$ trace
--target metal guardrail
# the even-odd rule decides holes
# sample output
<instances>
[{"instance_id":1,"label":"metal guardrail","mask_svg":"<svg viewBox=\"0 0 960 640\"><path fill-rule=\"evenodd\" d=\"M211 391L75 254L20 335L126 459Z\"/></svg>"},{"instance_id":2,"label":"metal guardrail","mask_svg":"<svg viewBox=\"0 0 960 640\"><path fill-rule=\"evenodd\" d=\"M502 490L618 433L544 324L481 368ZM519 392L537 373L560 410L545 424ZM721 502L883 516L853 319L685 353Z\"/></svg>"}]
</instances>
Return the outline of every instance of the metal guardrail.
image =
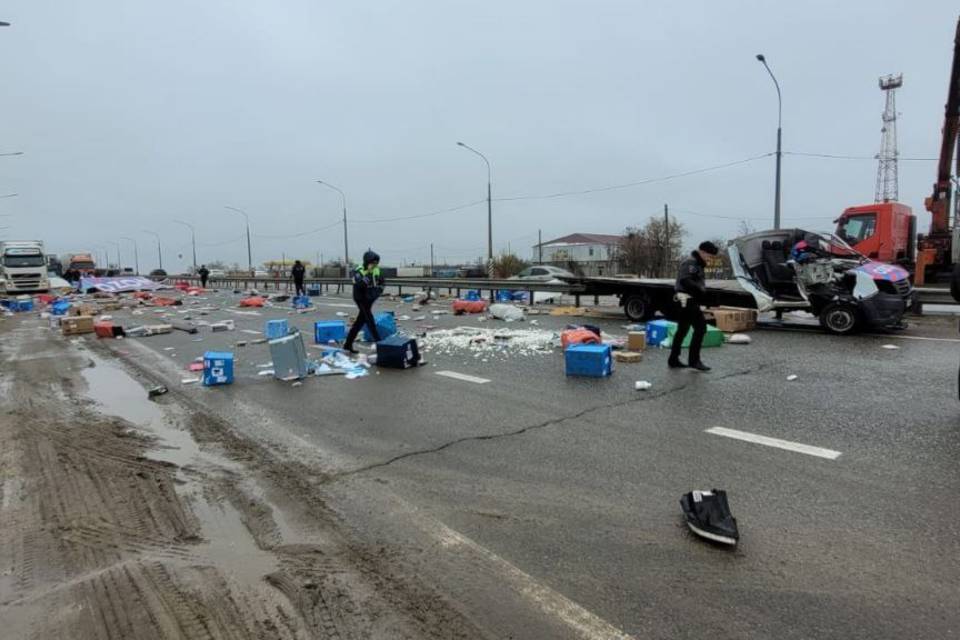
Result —
<instances>
[{"instance_id":1,"label":"metal guardrail","mask_svg":"<svg viewBox=\"0 0 960 640\"><path fill-rule=\"evenodd\" d=\"M579 307L579 299L586 289L581 285L537 282L532 281L501 279L430 278L391 278L387 280L387 289L396 288L401 296L404 287L419 290L447 289L450 294L455 291L458 296L465 290L477 290L489 292L491 297L499 290L525 291L530 293L539 292L561 293L575 296ZM212 277L208 279L208 285L217 288L256 288L264 291L275 290L286 290L292 287L292 280L285 278L238 276ZM921 304L939 304L950 305L957 304L952 297L948 288L921 287L917 289ZM353 281L347 278L309 278L304 281L306 285L320 285L323 291L334 291L338 293L346 291ZM170 280L180 280L199 285L199 278L194 276L170 276ZM595 295L595 304L599 304Z\"/></svg>"}]
</instances>

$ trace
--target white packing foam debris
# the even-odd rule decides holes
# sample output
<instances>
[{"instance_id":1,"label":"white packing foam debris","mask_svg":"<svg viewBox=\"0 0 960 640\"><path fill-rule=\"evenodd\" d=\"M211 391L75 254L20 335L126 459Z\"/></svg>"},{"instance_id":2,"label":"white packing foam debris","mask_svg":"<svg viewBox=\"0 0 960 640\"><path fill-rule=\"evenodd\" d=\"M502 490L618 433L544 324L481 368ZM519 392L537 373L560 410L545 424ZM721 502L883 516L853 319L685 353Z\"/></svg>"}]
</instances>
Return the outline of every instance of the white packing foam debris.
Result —
<instances>
[{"instance_id":1,"label":"white packing foam debris","mask_svg":"<svg viewBox=\"0 0 960 640\"><path fill-rule=\"evenodd\" d=\"M892 344L886 344L882 345L883 350L884 349L891 350L896 350L900 349L900 347L896 345Z\"/></svg>"},{"instance_id":2,"label":"white packing foam debris","mask_svg":"<svg viewBox=\"0 0 960 640\"><path fill-rule=\"evenodd\" d=\"M787 376L786 380L789 381L794 381L798 379L798 376L794 374L790 374L792 375Z\"/></svg>"}]
</instances>

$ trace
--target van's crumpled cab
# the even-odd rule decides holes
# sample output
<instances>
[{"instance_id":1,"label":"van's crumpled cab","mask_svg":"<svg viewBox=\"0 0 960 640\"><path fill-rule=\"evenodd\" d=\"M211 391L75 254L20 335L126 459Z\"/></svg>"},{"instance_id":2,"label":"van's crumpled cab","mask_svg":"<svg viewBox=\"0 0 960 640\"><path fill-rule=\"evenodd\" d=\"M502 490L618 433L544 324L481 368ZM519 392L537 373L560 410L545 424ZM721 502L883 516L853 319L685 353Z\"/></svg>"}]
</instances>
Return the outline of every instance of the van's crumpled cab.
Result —
<instances>
[{"instance_id":1,"label":"van's crumpled cab","mask_svg":"<svg viewBox=\"0 0 960 640\"><path fill-rule=\"evenodd\" d=\"M760 311L782 310L806 310L818 317L822 326L832 333L847 334L861 327L872 329L899 328L904 326L903 315L913 305L915 293L906 270L898 266L872 261L857 252L837 236L798 229L780 229L751 234L732 240L728 247L732 270L741 286L752 294Z\"/></svg>"}]
</instances>

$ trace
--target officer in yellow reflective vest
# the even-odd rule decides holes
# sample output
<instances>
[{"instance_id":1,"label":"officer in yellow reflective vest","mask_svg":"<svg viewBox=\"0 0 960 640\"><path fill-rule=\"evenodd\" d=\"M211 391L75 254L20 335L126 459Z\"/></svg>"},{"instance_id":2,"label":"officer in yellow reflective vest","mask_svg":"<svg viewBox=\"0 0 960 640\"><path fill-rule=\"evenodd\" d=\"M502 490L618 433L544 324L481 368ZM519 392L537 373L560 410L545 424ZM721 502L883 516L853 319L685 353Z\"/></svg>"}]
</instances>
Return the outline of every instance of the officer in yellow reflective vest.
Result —
<instances>
[{"instance_id":1,"label":"officer in yellow reflective vest","mask_svg":"<svg viewBox=\"0 0 960 640\"><path fill-rule=\"evenodd\" d=\"M375 341L379 342L380 338L372 310L372 306L382 293L384 288L384 281L379 266L380 256L371 250L369 250L363 254L363 265L356 268L353 274L353 298L358 308L358 315L349 332L344 345L344 349L352 353L358 353L354 348L354 341L364 325L368 327Z\"/></svg>"}]
</instances>

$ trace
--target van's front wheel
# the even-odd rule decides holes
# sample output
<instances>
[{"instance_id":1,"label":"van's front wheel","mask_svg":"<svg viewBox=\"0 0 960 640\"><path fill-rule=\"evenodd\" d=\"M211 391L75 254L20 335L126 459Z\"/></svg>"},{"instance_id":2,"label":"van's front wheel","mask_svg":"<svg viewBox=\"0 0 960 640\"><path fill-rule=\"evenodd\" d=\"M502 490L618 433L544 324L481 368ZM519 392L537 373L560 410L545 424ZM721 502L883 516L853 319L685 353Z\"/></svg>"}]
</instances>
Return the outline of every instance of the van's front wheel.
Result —
<instances>
[{"instance_id":1,"label":"van's front wheel","mask_svg":"<svg viewBox=\"0 0 960 640\"><path fill-rule=\"evenodd\" d=\"M856 330L858 323L858 315L857 310L852 304L839 302L829 304L822 309L819 318L822 327L829 332L838 335L848 335Z\"/></svg>"}]
</instances>

